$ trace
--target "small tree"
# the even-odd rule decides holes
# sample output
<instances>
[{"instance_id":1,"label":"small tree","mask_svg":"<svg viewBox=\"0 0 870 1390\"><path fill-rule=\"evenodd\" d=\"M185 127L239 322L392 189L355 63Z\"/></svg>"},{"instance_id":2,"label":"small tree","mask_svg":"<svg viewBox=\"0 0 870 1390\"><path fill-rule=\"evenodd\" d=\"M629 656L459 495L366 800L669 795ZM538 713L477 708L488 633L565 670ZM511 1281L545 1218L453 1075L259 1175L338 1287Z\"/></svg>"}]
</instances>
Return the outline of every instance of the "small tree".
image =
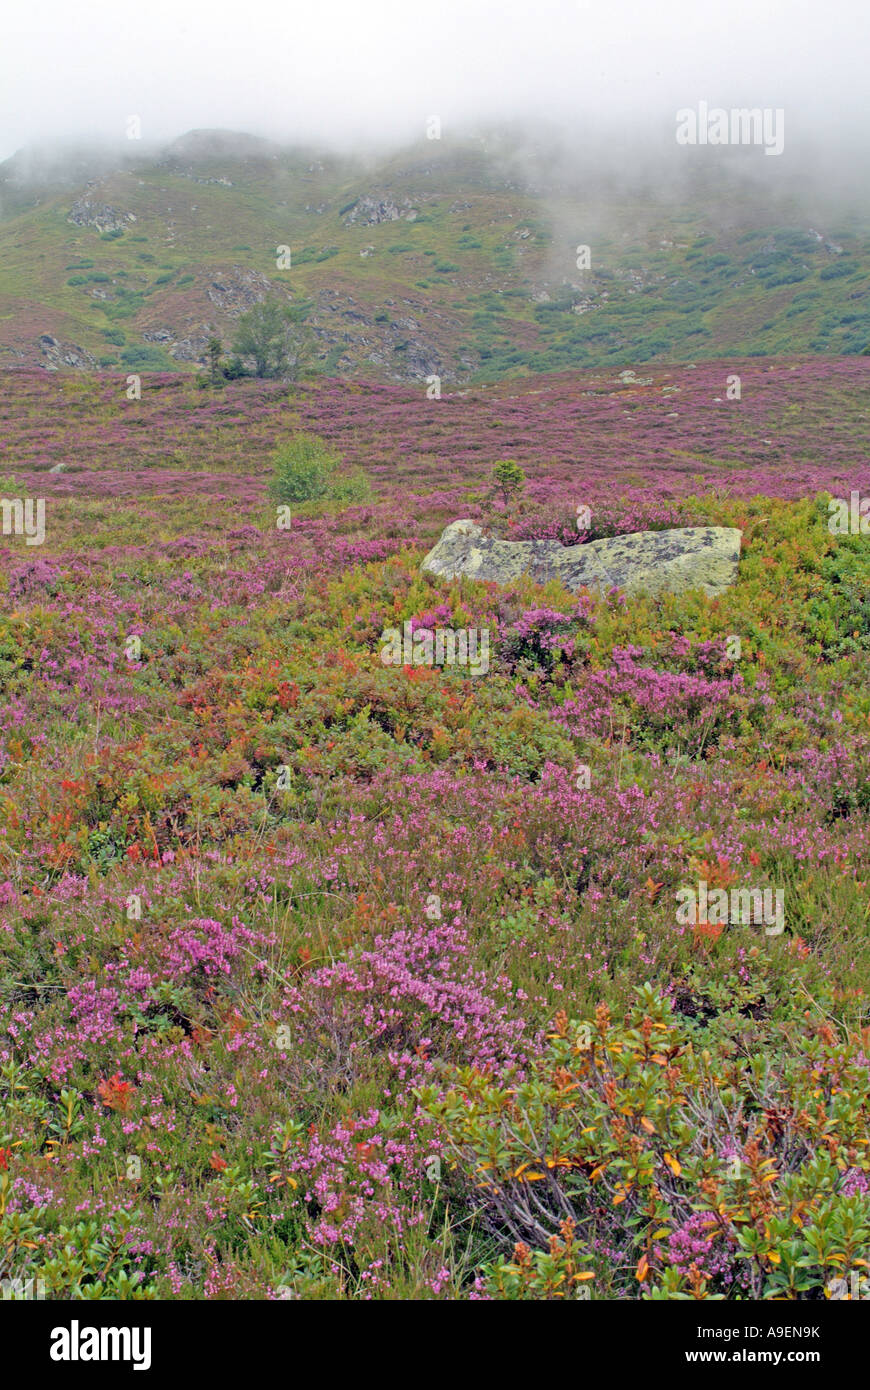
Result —
<instances>
[{"instance_id":1,"label":"small tree","mask_svg":"<svg viewBox=\"0 0 870 1390\"><path fill-rule=\"evenodd\" d=\"M253 363L253 374L260 377L296 376L301 367L305 351L305 343L299 328L299 317L290 306L273 297L259 302L240 317L232 350L241 361Z\"/></svg>"},{"instance_id":2,"label":"small tree","mask_svg":"<svg viewBox=\"0 0 870 1390\"><path fill-rule=\"evenodd\" d=\"M492 476L495 487L501 491L505 506L507 507L512 496L520 491L525 483L525 474L515 461L504 459L496 462L493 469Z\"/></svg>"},{"instance_id":3,"label":"small tree","mask_svg":"<svg viewBox=\"0 0 870 1390\"><path fill-rule=\"evenodd\" d=\"M330 450L323 439L309 434L297 434L277 448L273 456L274 473L271 485L272 495L281 503L295 503L321 499L329 492L332 475L341 462L340 455Z\"/></svg>"},{"instance_id":4,"label":"small tree","mask_svg":"<svg viewBox=\"0 0 870 1390\"><path fill-rule=\"evenodd\" d=\"M216 388L224 385L224 375L221 362L222 350L222 344L220 338L214 335L208 339L207 349L210 383Z\"/></svg>"},{"instance_id":5,"label":"small tree","mask_svg":"<svg viewBox=\"0 0 870 1390\"><path fill-rule=\"evenodd\" d=\"M308 434L297 434L277 448L273 456L274 471L270 491L277 501L285 504L319 500L327 497L334 501L351 505L359 505L369 500L371 490L367 475L360 469L341 469L342 459L322 438Z\"/></svg>"}]
</instances>

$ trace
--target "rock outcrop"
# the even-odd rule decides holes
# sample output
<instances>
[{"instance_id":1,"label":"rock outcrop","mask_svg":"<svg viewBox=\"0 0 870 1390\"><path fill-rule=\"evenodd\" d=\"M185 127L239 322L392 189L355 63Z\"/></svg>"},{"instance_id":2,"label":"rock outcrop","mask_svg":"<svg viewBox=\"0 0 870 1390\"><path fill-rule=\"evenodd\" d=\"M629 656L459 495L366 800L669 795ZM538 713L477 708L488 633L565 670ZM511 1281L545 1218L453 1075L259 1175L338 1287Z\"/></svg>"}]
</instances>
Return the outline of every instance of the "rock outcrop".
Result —
<instances>
[{"instance_id":1,"label":"rock outcrop","mask_svg":"<svg viewBox=\"0 0 870 1390\"><path fill-rule=\"evenodd\" d=\"M413 223L417 217L417 211L406 197L399 205L388 197L381 199L365 195L357 200L344 218L344 226L369 226L403 219Z\"/></svg>"},{"instance_id":2,"label":"rock outcrop","mask_svg":"<svg viewBox=\"0 0 870 1390\"><path fill-rule=\"evenodd\" d=\"M42 334L38 341L39 351L43 360L42 365L48 370L54 371L69 367L85 371L93 370L97 365L95 357L84 348L76 344L63 343L51 334Z\"/></svg>"},{"instance_id":3,"label":"rock outcrop","mask_svg":"<svg viewBox=\"0 0 870 1390\"><path fill-rule=\"evenodd\" d=\"M450 579L464 574L475 579L507 583L527 573L539 584L558 578L567 590L616 587L628 593L679 593L695 587L714 597L736 581L742 533L736 528L694 527L632 533L566 547L553 540L508 541L487 537L480 526L469 520L458 520L449 525L422 563L423 572Z\"/></svg>"},{"instance_id":4,"label":"rock outcrop","mask_svg":"<svg viewBox=\"0 0 870 1390\"><path fill-rule=\"evenodd\" d=\"M81 227L93 226L100 233L114 232L126 230L128 224L136 222L135 214L122 211L110 205L101 203L90 196L85 196L73 203L66 221Z\"/></svg>"}]
</instances>

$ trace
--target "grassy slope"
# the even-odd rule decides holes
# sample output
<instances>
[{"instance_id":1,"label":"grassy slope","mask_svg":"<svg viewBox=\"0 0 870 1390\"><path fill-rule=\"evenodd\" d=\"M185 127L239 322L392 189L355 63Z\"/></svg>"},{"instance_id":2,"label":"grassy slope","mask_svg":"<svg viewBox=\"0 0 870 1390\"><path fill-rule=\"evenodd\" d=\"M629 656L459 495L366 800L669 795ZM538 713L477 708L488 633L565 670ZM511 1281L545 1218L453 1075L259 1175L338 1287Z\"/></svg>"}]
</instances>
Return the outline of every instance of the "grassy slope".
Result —
<instances>
[{"instance_id":1,"label":"grassy slope","mask_svg":"<svg viewBox=\"0 0 870 1390\"><path fill-rule=\"evenodd\" d=\"M222 309L207 296L210 285L240 266L310 302L321 363L329 370L413 380L436 370L446 378L492 377L514 370L740 355L862 352L870 342L868 221L853 217L820 225L809 208L731 174L719 188L696 178L666 196L641 185L634 191L554 177L536 187L473 146L418 149L369 165L271 149L237 158L195 141L174 155L142 159L97 181L93 198L137 217L117 240L66 220L71 205L85 189L47 183L29 198L2 183L6 216L0 223L0 353L5 364L41 362L37 339L42 332L85 348L105 365L124 365L122 351L144 347L143 333L168 332L166 346L190 336L196 357L211 327L230 339L241 300ZM349 207L361 196L407 201L418 211L417 221L345 226ZM592 247L592 271L577 271L574 250L581 241ZM275 248L284 243L292 248L292 270L276 271ZM161 365L160 349L151 344L152 365ZM233 187L201 180L227 178Z\"/></svg>"}]
</instances>

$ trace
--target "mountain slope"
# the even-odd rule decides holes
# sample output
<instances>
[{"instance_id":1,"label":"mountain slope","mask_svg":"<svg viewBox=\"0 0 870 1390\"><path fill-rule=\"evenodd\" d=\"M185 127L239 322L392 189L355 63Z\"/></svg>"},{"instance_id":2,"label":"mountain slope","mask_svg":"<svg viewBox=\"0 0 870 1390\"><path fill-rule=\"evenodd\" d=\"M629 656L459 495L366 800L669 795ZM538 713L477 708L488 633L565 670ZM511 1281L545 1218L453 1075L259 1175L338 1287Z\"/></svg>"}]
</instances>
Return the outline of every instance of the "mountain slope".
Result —
<instances>
[{"instance_id":1,"label":"mountain slope","mask_svg":"<svg viewBox=\"0 0 870 1390\"><path fill-rule=\"evenodd\" d=\"M238 315L271 292L308 304L318 367L330 373L415 381L435 372L447 382L484 379L515 371L752 355L862 353L870 343L870 215L820 200L768 168L734 156L714 167L699 161L638 166L621 177L548 148L523 148L504 134L455 142L432 141L391 156L338 157L226 132L192 132L161 151L122 156L76 154L63 161L18 155L0 166L0 365L148 370L202 362L212 332L230 344ZM578 246L590 247L591 269L578 269ZM277 248L290 247L290 268L277 269Z\"/></svg>"}]
</instances>

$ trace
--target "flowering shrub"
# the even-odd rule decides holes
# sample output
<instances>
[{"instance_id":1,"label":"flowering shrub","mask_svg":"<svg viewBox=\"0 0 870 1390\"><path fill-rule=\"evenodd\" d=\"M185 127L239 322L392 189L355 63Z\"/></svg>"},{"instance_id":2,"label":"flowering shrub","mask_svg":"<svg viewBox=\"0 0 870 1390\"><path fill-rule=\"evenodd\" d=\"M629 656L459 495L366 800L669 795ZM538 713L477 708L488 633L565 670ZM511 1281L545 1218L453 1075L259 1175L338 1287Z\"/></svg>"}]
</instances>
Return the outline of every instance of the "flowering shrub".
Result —
<instances>
[{"instance_id":1,"label":"flowering shrub","mask_svg":"<svg viewBox=\"0 0 870 1390\"><path fill-rule=\"evenodd\" d=\"M547 668L561 657L570 658L575 652L575 640L568 635L568 630L576 626L580 612L575 616L547 608L526 610L506 634L503 647L505 655L514 662L524 660ZM581 610L585 618L591 609L591 600L585 599L586 608Z\"/></svg>"},{"instance_id":2,"label":"flowering shrub","mask_svg":"<svg viewBox=\"0 0 870 1390\"><path fill-rule=\"evenodd\" d=\"M517 1058L522 1021L510 1019L504 1006L498 1007L484 975L470 966L471 944L459 920L432 922L394 932L390 937L376 936L371 948L336 965L313 971L303 994L295 992L288 998L291 1010L302 1012L310 998L319 994L330 1018L318 1010L318 1028L325 1029L350 1062L361 1048L384 1050L391 1067L403 1082L433 1073L437 1061L460 1057L484 1071L501 1070Z\"/></svg>"}]
</instances>

